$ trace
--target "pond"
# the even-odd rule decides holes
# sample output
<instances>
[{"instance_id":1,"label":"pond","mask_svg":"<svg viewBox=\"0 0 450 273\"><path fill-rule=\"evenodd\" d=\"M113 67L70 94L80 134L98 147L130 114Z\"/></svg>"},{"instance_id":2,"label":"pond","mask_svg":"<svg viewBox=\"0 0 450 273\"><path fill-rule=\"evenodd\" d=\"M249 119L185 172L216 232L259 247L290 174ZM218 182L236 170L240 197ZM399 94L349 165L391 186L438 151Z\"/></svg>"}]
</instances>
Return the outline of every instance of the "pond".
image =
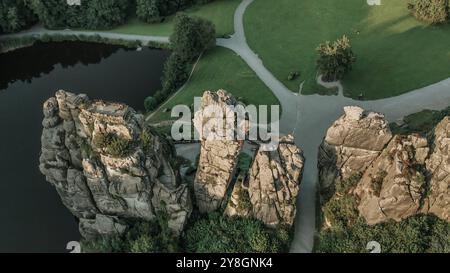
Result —
<instances>
[{"instance_id":1,"label":"pond","mask_svg":"<svg viewBox=\"0 0 450 273\"><path fill-rule=\"evenodd\" d=\"M62 204L55 190L45 179L38 169L42 127L42 103L60 89L76 93L86 93L90 98L124 102L138 111L143 111L143 100L161 88L160 80L164 63L168 56L168 51L145 48L141 51L131 50L109 45L77 42L62 42L60 43L40 43L30 47L0 55L0 213L1 217L0 236L0 252L66 252L66 246L69 241L78 241L80 237L76 220Z\"/></svg>"}]
</instances>

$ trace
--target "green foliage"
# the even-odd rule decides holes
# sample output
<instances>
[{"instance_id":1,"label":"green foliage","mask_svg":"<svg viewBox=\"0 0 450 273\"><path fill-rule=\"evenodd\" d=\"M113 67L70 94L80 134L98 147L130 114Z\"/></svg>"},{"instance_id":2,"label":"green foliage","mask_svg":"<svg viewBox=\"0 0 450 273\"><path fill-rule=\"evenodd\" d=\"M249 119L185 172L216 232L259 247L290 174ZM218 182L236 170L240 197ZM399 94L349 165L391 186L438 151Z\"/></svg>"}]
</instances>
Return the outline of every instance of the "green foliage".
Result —
<instances>
[{"instance_id":1,"label":"green foliage","mask_svg":"<svg viewBox=\"0 0 450 273\"><path fill-rule=\"evenodd\" d=\"M170 55L164 66L163 76L162 80L163 86L162 94L164 94L163 99L165 99L173 92L174 92L183 85L189 76L188 66L188 62L182 56L175 52ZM159 101L161 103L161 97Z\"/></svg>"},{"instance_id":2,"label":"green foliage","mask_svg":"<svg viewBox=\"0 0 450 273\"><path fill-rule=\"evenodd\" d=\"M95 146L100 148L110 155L116 157L123 157L128 156L131 150L132 146L132 142L133 141L121 138L115 134L110 133L106 134L98 133L94 135L93 143Z\"/></svg>"},{"instance_id":3,"label":"green foliage","mask_svg":"<svg viewBox=\"0 0 450 273\"><path fill-rule=\"evenodd\" d=\"M126 0L92 0L88 2L87 10L85 16L85 27L91 29L104 29L109 28L113 26L119 25L124 23L127 17L127 13L130 1Z\"/></svg>"},{"instance_id":4,"label":"green foliage","mask_svg":"<svg viewBox=\"0 0 450 273\"><path fill-rule=\"evenodd\" d=\"M130 223L131 228L124 234L119 236L120 235L105 237L101 237L95 240L87 241L82 241L82 251L86 253L172 253L178 251L178 241L174 235L171 232L167 224L167 215L160 212L154 220L149 222L141 221Z\"/></svg>"},{"instance_id":5,"label":"green foliage","mask_svg":"<svg viewBox=\"0 0 450 273\"><path fill-rule=\"evenodd\" d=\"M280 227L276 230L267 229L262 222L253 219L231 218L223 217L216 212L202 218L198 219L187 229L184 237L184 244L187 252L200 253L274 253L287 251L290 243L290 237L288 232Z\"/></svg>"},{"instance_id":6,"label":"green foliage","mask_svg":"<svg viewBox=\"0 0 450 273\"><path fill-rule=\"evenodd\" d=\"M318 68L323 76L323 81L334 81L343 79L344 75L348 72L352 70L353 65L356 61L356 57L351 48L350 41L345 34L343 37L331 43L328 41L320 45L317 49L319 56L317 63Z\"/></svg>"},{"instance_id":7,"label":"green foliage","mask_svg":"<svg viewBox=\"0 0 450 273\"><path fill-rule=\"evenodd\" d=\"M429 23L434 24L444 23L448 21L449 17L449 0L413 0L412 2L408 3L408 7L413 15L418 19Z\"/></svg>"},{"instance_id":8,"label":"green foliage","mask_svg":"<svg viewBox=\"0 0 450 273\"><path fill-rule=\"evenodd\" d=\"M0 35L2 32L6 33L10 33L20 31L34 23L36 19L32 11L25 0L0 0Z\"/></svg>"},{"instance_id":9,"label":"green foliage","mask_svg":"<svg viewBox=\"0 0 450 273\"><path fill-rule=\"evenodd\" d=\"M138 18L143 21L149 23L154 23L160 21L161 21L161 14L160 10L161 6L161 0L137 0L136 3L136 13Z\"/></svg>"},{"instance_id":10,"label":"green foliage","mask_svg":"<svg viewBox=\"0 0 450 273\"><path fill-rule=\"evenodd\" d=\"M151 134L146 130L144 129L141 134L140 137L141 145L144 152L147 152L151 150L152 146L153 139Z\"/></svg>"},{"instance_id":11,"label":"green foliage","mask_svg":"<svg viewBox=\"0 0 450 273\"><path fill-rule=\"evenodd\" d=\"M66 0L30 0L30 5L39 18L39 21L49 28L64 28L69 27L97 29L102 29L109 28L124 23L128 15L128 12L130 1L126 0L84 0L80 6L68 6Z\"/></svg>"},{"instance_id":12,"label":"green foliage","mask_svg":"<svg viewBox=\"0 0 450 273\"><path fill-rule=\"evenodd\" d=\"M236 209L238 212L251 211L253 207L252 203L251 202L250 196L247 190L243 189L241 185L238 190L238 198L239 200L238 205Z\"/></svg>"},{"instance_id":13,"label":"green foliage","mask_svg":"<svg viewBox=\"0 0 450 273\"><path fill-rule=\"evenodd\" d=\"M394 123L390 124L391 130L396 134L406 134L417 133L425 135L429 135L433 130L436 125L445 117L450 115L450 107L449 107L441 111L428 110L424 110L420 112L412 114L404 118L404 125L400 126Z\"/></svg>"},{"instance_id":14,"label":"green foliage","mask_svg":"<svg viewBox=\"0 0 450 273\"><path fill-rule=\"evenodd\" d=\"M144 101L144 106L147 112L150 112L156 109L158 105L158 101L154 98L156 97L148 96Z\"/></svg>"},{"instance_id":15,"label":"green foliage","mask_svg":"<svg viewBox=\"0 0 450 273\"><path fill-rule=\"evenodd\" d=\"M322 212L327 221L331 226L323 227L319 234L316 246L316 252L334 253L352 253L367 252L366 247L367 243L374 241L381 243L383 253L410 253L441 252L450 249L450 224L434 216L426 215L420 215L412 217L400 222L391 221L384 223L371 226L367 225L364 219L360 217L357 208L358 203L356 197L350 193L359 180L358 176L355 176L348 180L340 181L336 181L336 191L333 197L322 205Z\"/></svg>"},{"instance_id":16,"label":"green foliage","mask_svg":"<svg viewBox=\"0 0 450 273\"><path fill-rule=\"evenodd\" d=\"M189 16L183 13L179 13L175 19L174 31L170 38L171 46L174 52L181 58L189 62L194 60L196 58L205 50L215 45L215 26L210 22L201 18L193 16Z\"/></svg>"},{"instance_id":17,"label":"green foliage","mask_svg":"<svg viewBox=\"0 0 450 273\"><path fill-rule=\"evenodd\" d=\"M252 157L249 155L245 153L241 153L238 157L237 168L237 173L245 176L249 170L251 166L250 166L252 162Z\"/></svg>"}]
</instances>

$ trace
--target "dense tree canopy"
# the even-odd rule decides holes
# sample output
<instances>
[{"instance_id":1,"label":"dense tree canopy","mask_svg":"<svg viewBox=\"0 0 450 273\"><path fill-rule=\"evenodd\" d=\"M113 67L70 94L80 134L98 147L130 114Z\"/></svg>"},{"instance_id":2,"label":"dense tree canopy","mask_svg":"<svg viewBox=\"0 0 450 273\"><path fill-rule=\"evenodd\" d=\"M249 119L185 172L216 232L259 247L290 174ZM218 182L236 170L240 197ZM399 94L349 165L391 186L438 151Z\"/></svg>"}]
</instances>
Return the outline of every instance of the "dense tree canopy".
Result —
<instances>
[{"instance_id":1,"label":"dense tree canopy","mask_svg":"<svg viewBox=\"0 0 450 273\"><path fill-rule=\"evenodd\" d=\"M95 29L107 28L124 23L128 15L129 11L130 2L126 0L83 0L80 5L69 6L66 0L31 0L31 6L41 22L47 27L51 28L80 27Z\"/></svg>"},{"instance_id":2,"label":"dense tree canopy","mask_svg":"<svg viewBox=\"0 0 450 273\"><path fill-rule=\"evenodd\" d=\"M81 1L81 5L68 5L67 0L0 0L0 32L16 32L25 28L38 20L45 26L49 28L65 28L69 27L74 28L107 29L124 23L128 17L133 15L135 11L137 16L141 20L148 23L154 23L160 21L165 17L175 13L193 5L209 3L215 0L137 0L133 1L125 0L85 0Z\"/></svg>"},{"instance_id":3,"label":"dense tree canopy","mask_svg":"<svg viewBox=\"0 0 450 273\"><path fill-rule=\"evenodd\" d=\"M274 253L287 252L289 247L291 237L288 231L280 227L275 230L265 227L263 223L257 220L252 219L234 218L223 217L218 213L211 214L199 219L187 228L184 238L184 247L187 252L200 253Z\"/></svg>"},{"instance_id":4,"label":"dense tree canopy","mask_svg":"<svg viewBox=\"0 0 450 273\"><path fill-rule=\"evenodd\" d=\"M27 27L31 24L35 22L36 19L31 9L27 4L25 0L0 0L0 33L4 32L5 33L17 32Z\"/></svg>"},{"instance_id":5,"label":"dense tree canopy","mask_svg":"<svg viewBox=\"0 0 450 273\"><path fill-rule=\"evenodd\" d=\"M215 44L215 25L209 21L196 17L186 15L186 14L181 13L176 16L174 31L170 38L171 46L174 52L180 55L180 57L190 61L198 57L202 52Z\"/></svg>"}]
</instances>

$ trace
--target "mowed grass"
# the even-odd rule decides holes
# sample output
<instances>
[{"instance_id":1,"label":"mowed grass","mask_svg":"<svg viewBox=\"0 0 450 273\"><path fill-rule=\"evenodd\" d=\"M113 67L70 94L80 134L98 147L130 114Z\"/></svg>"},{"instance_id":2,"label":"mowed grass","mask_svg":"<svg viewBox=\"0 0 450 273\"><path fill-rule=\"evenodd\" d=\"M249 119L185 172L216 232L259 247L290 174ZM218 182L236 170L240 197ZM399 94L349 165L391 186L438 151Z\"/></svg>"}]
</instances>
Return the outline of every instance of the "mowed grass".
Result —
<instances>
[{"instance_id":1,"label":"mowed grass","mask_svg":"<svg viewBox=\"0 0 450 273\"><path fill-rule=\"evenodd\" d=\"M257 0L249 7L245 16L245 24L247 39L250 47L260 55L268 69L287 86L293 91L297 91L304 80L303 94L312 94L321 90L314 81L317 75L316 62L317 56L316 49L321 42L334 40L345 33L350 39L358 59L353 71L343 81L346 96L357 97L362 93L365 99L376 99L394 96L438 82L450 76L450 25L430 26L419 22L408 13L406 0L382 0L382 6L369 6L365 0L347 0L343 1L329 0L283 0L274 2L273 0ZM290 71L300 71L301 77L293 81L286 80Z\"/></svg>"},{"instance_id":2,"label":"mowed grass","mask_svg":"<svg viewBox=\"0 0 450 273\"><path fill-rule=\"evenodd\" d=\"M256 105L279 105L279 102L273 94L239 56L230 50L223 48L217 47L205 53L196 67L193 75L183 90L170 100L152 117L151 122L158 122L171 119L170 113L163 113L163 109L172 108L176 105L184 105L191 106L194 101L194 97L201 97L204 91L215 91L223 89L229 92L236 98L242 98L245 103Z\"/></svg>"},{"instance_id":3,"label":"mowed grass","mask_svg":"<svg viewBox=\"0 0 450 273\"><path fill-rule=\"evenodd\" d=\"M215 24L218 37L224 37L234 33L234 13L241 0L218 0L211 3L199 6L196 6L185 10L186 13L204 18L211 21ZM126 24L110 30L109 32L128 34L141 35L168 36L172 33L173 27L174 16L169 16L163 23L148 24L140 21L135 17L130 19Z\"/></svg>"}]
</instances>

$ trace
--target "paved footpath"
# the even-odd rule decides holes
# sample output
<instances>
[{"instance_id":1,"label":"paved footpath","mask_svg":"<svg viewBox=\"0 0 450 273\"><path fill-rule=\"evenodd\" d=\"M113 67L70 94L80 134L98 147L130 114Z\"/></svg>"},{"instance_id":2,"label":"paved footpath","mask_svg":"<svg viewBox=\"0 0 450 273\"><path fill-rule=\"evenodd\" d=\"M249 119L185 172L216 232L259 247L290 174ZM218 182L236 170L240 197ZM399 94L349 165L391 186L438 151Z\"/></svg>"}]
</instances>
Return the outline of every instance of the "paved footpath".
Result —
<instances>
[{"instance_id":1,"label":"paved footpath","mask_svg":"<svg viewBox=\"0 0 450 273\"><path fill-rule=\"evenodd\" d=\"M306 161L298 204L295 235L292 246L291 252L312 252L316 230L315 222L316 216L315 202L318 173L317 166L317 156L318 148L330 125L342 115L344 106L355 105L374 111L384 113L389 121L395 121L407 115L426 109L441 110L450 105L450 78L440 82L396 97L372 101L359 101L344 97L341 91L338 96L301 95L292 92L275 77L264 65L262 61L247 44L243 20L246 9L251 5L254 0L243 0L237 9L234 18L235 34L228 39L217 39L217 45L230 49L240 56L275 95L280 102L283 112L280 123L281 131L286 134L291 133L295 134L297 144L303 149ZM97 31L47 30L38 26L32 29L15 34L0 36L0 40L8 38L15 38L29 36L38 37L45 34L88 35L98 35L105 38L131 40L138 40L144 42L156 42L169 43L168 37L154 36L132 35Z\"/></svg>"}]
</instances>

